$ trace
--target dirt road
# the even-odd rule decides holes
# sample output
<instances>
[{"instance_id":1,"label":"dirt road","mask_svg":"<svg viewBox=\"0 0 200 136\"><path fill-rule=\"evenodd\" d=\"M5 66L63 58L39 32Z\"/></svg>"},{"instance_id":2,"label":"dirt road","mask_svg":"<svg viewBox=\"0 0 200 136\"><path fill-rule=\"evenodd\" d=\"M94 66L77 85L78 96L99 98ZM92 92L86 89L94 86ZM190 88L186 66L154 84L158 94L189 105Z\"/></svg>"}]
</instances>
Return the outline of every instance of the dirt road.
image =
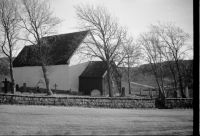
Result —
<instances>
[{"instance_id":1,"label":"dirt road","mask_svg":"<svg viewBox=\"0 0 200 136\"><path fill-rule=\"evenodd\" d=\"M70 107L36 106L28 106L6 105L0 105L0 135L6 135L4 134L15 135L19 135L23 134L27 135L34 134L42 135L47 134L47 135L54 134L59 134L94 135L104 135L108 134L121 135L127 134L140 135L153 135L157 134L162 135L171 135L175 134L180 135L189 135L193 134L193 109L148 109L144 110L140 109L104 109L90 108Z\"/></svg>"}]
</instances>

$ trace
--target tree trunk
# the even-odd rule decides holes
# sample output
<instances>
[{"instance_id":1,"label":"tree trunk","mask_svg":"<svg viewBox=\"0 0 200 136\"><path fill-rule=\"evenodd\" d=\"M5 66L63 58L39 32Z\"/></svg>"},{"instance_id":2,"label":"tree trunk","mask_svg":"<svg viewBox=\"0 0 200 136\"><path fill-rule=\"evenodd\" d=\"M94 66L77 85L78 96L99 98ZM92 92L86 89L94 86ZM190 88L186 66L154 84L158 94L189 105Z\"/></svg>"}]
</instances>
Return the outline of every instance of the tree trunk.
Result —
<instances>
[{"instance_id":1,"label":"tree trunk","mask_svg":"<svg viewBox=\"0 0 200 136\"><path fill-rule=\"evenodd\" d=\"M113 92L111 83L112 79L111 75L110 66L109 62L107 62L107 73L108 83L109 93L109 97L113 97Z\"/></svg>"},{"instance_id":2,"label":"tree trunk","mask_svg":"<svg viewBox=\"0 0 200 136\"><path fill-rule=\"evenodd\" d=\"M130 65L129 57L128 55L128 80L129 90L129 94L131 94L131 90L130 79L130 67L129 63Z\"/></svg>"},{"instance_id":3,"label":"tree trunk","mask_svg":"<svg viewBox=\"0 0 200 136\"><path fill-rule=\"evenodd\" d=\"M131 91L131 89L130 78L128 79L129 89L129 94L133 93Z\"/></svg>"},{"instance_id":4,"label":"tree trunk","mask_svg":"<svg viewBox=\"0 0 200 136\"><path fill-rule=\"evenodd\" d=\"M171 65L170 64L169 68L173 77L174 83L174 91L176 91L175 93L176 95L175 97L177 98L177 88L178 88L177 85L176 76L174 71Z\"/></svg>"},{"instance_id":5,"label":"tree trunk","mask_svg":"<svg viewBox=\"0 0 200 136\"><path fill-rule=\"evenodd\" d=\"M170 69L171 73L173 77L174 83L174 89L177 89L177 84L176 77L175 73L171 67Z\"/></svg>"},{"instance_id":6,"label":"tree trunk","mask_svg":"<svg viewBox=\"0 0 200 136\"><path fill-rule=\"evenodd\" d=\"M156 81L156 82L158 86L159 90L158 88L159 92L159 97L160 99L163 94L162 89L158 80L157 74L156 73L154 74Z\"/></svg>"},{"instance_id":7,"label":"tree trunk","mask_svg":"<svg viewBox=\"0 0 200 136\"><path fill-rule=\"evenodd\" d=\"M43 76L45 80L46 87L47 91L47 95L52 95L53 94L51 90L50 89L50 84L49 80L47 76L47 73L45 72L47 72L45 64L43 62L43 56L41 47L42 45L40 39L39 40L38 38L38 42L39 54L40 55L39 58L42 66ZM37 32L37 37L39 38L39 35Z\"/></svg>"},{"instance_id":8,"label":"tree trunk","mask_svg":"<svg viewBox=\"0 0 200 136\"><path fill-rule=\"evenodd\" d=\"M15 92L15 83L13 73L13 67L12 62L12 58L9 58L10 64L10 70L11 84L11 93L14 94Z\"/></svg>"},{"instance_id":9,"label":"tree trunk","mask_svg":"<svg viewBox=\"0 0 200 136\"><path fill-rule=\"evenodd\" d=\"M182 79L179 66L178 60L174 61L176 62L176 66L178 73L179 82L180 84L179 83L180 87L182 98L186 98L186 97L184 93L183 88Z\"/></svg>"},{"instance_id":10,"label":"tree trunk","mask_svg":"<svg viewBox=\"0 0 200 136\"><path fill-rule=\"evenodd\" d=\"M163 94L163 89L160 85L158 78L157 71L156 70L156 66L155 68L151 62L150 63L151 67L153 71L156 81L157 84L159 89L159 98L163 98L164 92Z\"/></svg>"},{"instance_id":11,"label":"tree trunk","mask_svg":"<svg viewBox=\"0 0 200 136\"><path fill-rule=\"evenodd\" d=\"M47 91L47 95L52 95L53 94L50 88L50 83L48 78L47 77L46 73L46 69L44 65L45 64L42 64L42 68L45 81Z\"/></svg>"},{"instance_id":12,"label":"tree trunk","mask_svg":"<svg viewBox=\"0 0 200 136\"><path fill-rule=\"evenodd\" d=\"M161 85L162 91L164 96L166 97L164 86L163 76L162 65L160 62L160 67L161 79Z\"/></svg>"}]
</instances>

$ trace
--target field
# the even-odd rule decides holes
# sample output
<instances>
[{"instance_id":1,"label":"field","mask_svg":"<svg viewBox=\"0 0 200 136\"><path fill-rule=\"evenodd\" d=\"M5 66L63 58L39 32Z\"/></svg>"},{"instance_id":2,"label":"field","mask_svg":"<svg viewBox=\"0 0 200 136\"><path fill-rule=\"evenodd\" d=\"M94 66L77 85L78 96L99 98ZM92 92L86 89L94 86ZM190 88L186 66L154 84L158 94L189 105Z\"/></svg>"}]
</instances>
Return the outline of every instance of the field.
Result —
<instances>
[{"instance_id":1,"label":"field","mask_svg":"<svg viewBox=\"0 0 200 136\"><path fill-rule=\"evenodd\" d=\"M71 135L73 134L78 135L104 135L108 134L119 135L129 134L138 135L171 135L175 134L180 135L193 135L193 109L175 109L171 110L167 109L162 110L154 109L145 109L147 110L139 109L104 109L92 108L64 107L42 106L29 106L7 105L0 105L0 135L31 135L29 134L42 135L46 134L49 135L62 135L60 134Z\"/></svg>"},{"instance_id":2,"label":"field","mask_svg":"<svg viewBox=\"0 0 200 136\"><path fill-rule=\"evenodd\" d=\"M132 83L131 82L132 95L140 95L140 89L142 89L142 90L141 94L144 95L148 96L149 94L149 88L147 87L142 87L138 85L136 85ZM128 82L124 81L122 83L122 87L125 87L125 93L127 96L131 96L129 95L128 86ZM156 91L152 91L152 95L155 96L156 95Z\"/></svg>"}]
</instances>

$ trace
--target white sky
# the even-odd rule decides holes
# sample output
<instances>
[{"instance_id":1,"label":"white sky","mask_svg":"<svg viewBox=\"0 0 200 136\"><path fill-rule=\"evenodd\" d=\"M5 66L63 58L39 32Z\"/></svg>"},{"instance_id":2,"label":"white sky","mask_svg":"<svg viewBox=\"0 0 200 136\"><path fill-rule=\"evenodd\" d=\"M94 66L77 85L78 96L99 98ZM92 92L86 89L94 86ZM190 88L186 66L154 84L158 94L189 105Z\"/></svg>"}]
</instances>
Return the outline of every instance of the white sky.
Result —
<instances>
[{"instance_id":1,"label":"white sky","mask_svg":"<svg viewBox=\"0 0 200 136\"><path fill-rule=\"evenodd\" d=\"M127 27L129 32L133 37L137 38L140 34L140 33L148 31L148 26L150 26L150 22L152 24L157 24L158 21L163 22L173 22L177 26L181 27L186 33L193 34L193 0L49 0L52 8L56 16L63 20L63 21L59 28L58 34L68 33L73 32L79 31L77 28L77 23L76 14L74 6L78 4L85 4L90 3L88 4L98 5L100 4L105 6L114 16L118 18L120 24ZM20 52L22 48L16 52L16 56ZM193 56L192 50L189 54L189 56ZM192 45L193 41L192 39L191 43Z\"/></svg>"},{"instance_id":2,"label":"white sky","mask_svg":"<svg viewBox=\"0 0 200 136\"><path fill-rule=\"evenodd\" d=\"M56 16L64 20L60 28L59 33L67 33L71 32L78 31L76 28L77 24L76 15L74 6L78 4L85 4L87 3L96 5L99 4L103 4L108 10L110 12L119 19L120 24L128 27L130 33L136 38L142 32L148 31L148 27L151 23L156 25L158 21L165 22L174 22L178 26L188 33L193 34L193 0L50 0L51 6L54 10Z\"/></svg>"},{"instance_id":3,"label":"white sky","mask_svg":"<svg viewBox=\"0 0 200 136\"><path fill-rule=\"evenodd\" d=\"M54 9L56 16L64 20L61 25L59 29L59 34L64 33L68 33L78 31L77 27L77 23L76 14L74 6L78 4L85 4L87 3L95 5L100 4L105 6L114 16L118 18L120 24L127 27L129 32L133 37L137 38L141 32L145 32L148 31L148 26L150 26L150 22L152 24L157 24L158 21L163 22L173 22L177 26L181 27L186 33L193 34L193 0L50 0L51 7ZM189 54L190 58L193 56L192 50ZM190 43L193 44L193 39Z\"/></svg>"}]
</instances>

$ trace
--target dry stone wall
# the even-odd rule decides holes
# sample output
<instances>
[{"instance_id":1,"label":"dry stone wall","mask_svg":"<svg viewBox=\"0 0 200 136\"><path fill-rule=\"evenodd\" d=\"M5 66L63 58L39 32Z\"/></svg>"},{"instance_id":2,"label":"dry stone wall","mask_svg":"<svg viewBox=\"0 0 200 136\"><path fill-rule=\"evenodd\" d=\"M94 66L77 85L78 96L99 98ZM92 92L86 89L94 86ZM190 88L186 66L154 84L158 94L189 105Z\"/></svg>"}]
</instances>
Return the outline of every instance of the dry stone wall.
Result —
<instances>
[{"instance_id":1,"label":"dry stone wall","mask_svg":"<svg viewBox=\"0 0 200 136\"><path fill-rule=\"evenodd\" d=\"M29 105L44 105L63 106L74 106L89 107L93 107L112 108L155 108L155 99L138 99L128 98L122 97L124 98L117 97L113 98L105 97L83 97L85 96L77 97L44 97L30 96L10 95L1 94L0 97L0 104L10 104Z\"/></svg>"},{"instance_id":2,"label":"dry stone wall","mask_svg":"<svg viewBox=\"0 0 200 136\"><path fill-rule=\"evenodd\" d=\"M193 108L193 98L167 98L165 101L165 107L170 109L179 108Z\"/></svg>"},{"instance_id":3,"label":"dry stone wall","mask_svg":"<svg viewBox=\"0 0 200 136\"><path fill-rule=\"evenodd\" d=\"M0 94L0 104L9 104L30 105L41 105L62 106L77 106L84 107L113 108L157 108L156 105L156 99L138 99L126 97L112 97L114 98L106 97L87 97L83 96L65 97L49 97L45 96L41 97L35 96L28 96L16 95ZM165 100L165 105L163 108L173 109L174 108L193 108L193 99L191 98L168 98L166 99Z\"/></svg>"}]
</instances>

